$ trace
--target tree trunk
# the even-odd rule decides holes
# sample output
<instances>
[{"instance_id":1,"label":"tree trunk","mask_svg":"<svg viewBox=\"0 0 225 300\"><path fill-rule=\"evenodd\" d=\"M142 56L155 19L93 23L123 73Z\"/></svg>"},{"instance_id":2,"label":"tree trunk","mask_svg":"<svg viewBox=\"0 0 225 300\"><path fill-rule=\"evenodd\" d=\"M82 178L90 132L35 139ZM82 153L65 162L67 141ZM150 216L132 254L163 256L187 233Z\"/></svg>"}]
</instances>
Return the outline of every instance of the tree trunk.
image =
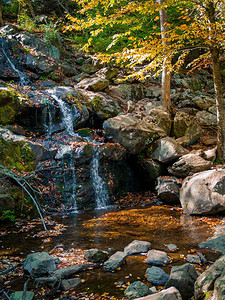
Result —
<instances>
[{"instance_id":1,"label":"tree trunk","mask_svg":"<svg viewBox=\"0 0 225 300\"><path fill-rule=\"evenodd\" d=\"M161 33L162 43L164 47L165 55L164 62L163 60L162 83L162 101L164 106L171 115L173 115L173 108L171 103L170 94L171 76L169 68L171 64L171 58L169 54L168 47L170 46L168 30L168 21L167 10L165 9L160 9L160 21ZM164 0L157 0L160 6L166 1Z\"/></svg>"},{"instance_id":2,"label":"tree trunk","mask_svg":"<svg viewBox=\"0 0 225 300\"><path fill-rule=\"evenodd\" d=\"M0 0L0 26L3 26L3 22L2 13L2 0Z\"/></svg>"}]
</instances>

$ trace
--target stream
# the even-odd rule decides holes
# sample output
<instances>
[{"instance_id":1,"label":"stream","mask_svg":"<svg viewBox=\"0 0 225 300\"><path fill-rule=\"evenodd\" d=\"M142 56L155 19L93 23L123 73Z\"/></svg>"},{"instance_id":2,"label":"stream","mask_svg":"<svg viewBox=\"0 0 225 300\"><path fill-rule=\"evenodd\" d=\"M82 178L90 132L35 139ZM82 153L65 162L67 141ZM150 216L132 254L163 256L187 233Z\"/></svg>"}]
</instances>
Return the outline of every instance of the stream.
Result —
<instances>
[{"instance_id":1,"label":"stream","mask_svg":"<svg viewBox=\"0 0 225 300\"><path fill-rule=\"evenodd\" d=\"M195 217L183 214L182 210L169 206L153 206L146 208L136 208L120 210L115 209L87 211L69 215L63 218L57 216L54 220L68 226L62 234L52 238L49 242L43 243L41 238L35 238L31 237L39 230L42 230L41 225L26 232L16 233L12 233L5 235L1 242L0 254L3 256L19 256L25 258L28 253L39 251L49 251L57 245L61 245L65 251L70 248L85 250L92 248L115 251L121 250L132 241L136 239L150 241L152 245L152 249L166 251L172 260L171 264L162 268L169 273L172 266L186 263L185 256L196 248L203 253L207 259L214 261L219 255L205 249L198 249L198 244L211 236L213 231L208 223L216 219ZM116 283L120 282L124 283L140 280L146 283L145 272L149 265L145 264L145 256L140 255L138 256L132 256L127 258L127 263L121 267L121 270L111 273L104 272L102 268L91 270L87 273L81 273L81 278L85 280L78 291L82 292L103 294L105 291L118 299L122 299L124 288L119 288ZM166 248L166 244L175 243L178 248L178 252L171 252ZM20 280L14 280L13 289L17 290L23 287L24 282Z\"/></svg>"}]
</instances>

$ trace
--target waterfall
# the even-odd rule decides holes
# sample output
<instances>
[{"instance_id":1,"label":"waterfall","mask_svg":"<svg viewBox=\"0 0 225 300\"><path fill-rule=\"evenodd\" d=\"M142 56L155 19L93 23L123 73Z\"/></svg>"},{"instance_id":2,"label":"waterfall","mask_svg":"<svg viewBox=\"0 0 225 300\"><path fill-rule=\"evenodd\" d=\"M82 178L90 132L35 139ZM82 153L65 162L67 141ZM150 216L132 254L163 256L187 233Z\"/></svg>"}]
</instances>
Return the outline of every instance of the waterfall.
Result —
<instances>
[{"instance_id":1,"label":"waterfall","mask_svg":"<svg viewBox=\"0 0 225 300\"><path fill-rule=\"evenodd\" d=\"M106 184L99 174L100 151L100 147L98 145L96 148L96 146L93 148L94 152L91 164L91 178L95 196L96 208L97 209L102 209L107 207L108 205L108 200L109 198L108 193L106 188Z\"/></svg>"},{"instance_id":2,"label":"waterfall","mask_svg":"<svg viewBox=\"0 0 225 300\"><path fill-rule=\"evenodd\" d=\"M71 109L70 108L68 104L54 94L51 94L51 96L58 104L62 114L62 122L67 132L70 136L75 136L74 129L74 121L79 118L80 114L79 113L75 108Z\"/></svg>"},{"instance_id":3,"label":"waterfall","mask_svg":"<svg viewBox=\"0 0 225 300\"><path fill-rule=\"evenodd\" d=\"M5 41L4 38L0 37L1 44L2 48L2 51L4 55L11 67L17 74L20 80L20 84L21 86L25 86L29 84L30 82L29 77L24 73L17 69L14 64L11 60L6 51L5 45Z\"/></svg>"}]
</instances>

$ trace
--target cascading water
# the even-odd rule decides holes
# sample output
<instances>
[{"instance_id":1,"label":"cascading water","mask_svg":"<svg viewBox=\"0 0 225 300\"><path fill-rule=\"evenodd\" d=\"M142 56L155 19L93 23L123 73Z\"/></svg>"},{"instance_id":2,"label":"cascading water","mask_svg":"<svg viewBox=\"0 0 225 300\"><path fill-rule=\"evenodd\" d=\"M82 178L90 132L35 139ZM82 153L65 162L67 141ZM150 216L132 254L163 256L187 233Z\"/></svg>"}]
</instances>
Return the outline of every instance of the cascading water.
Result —
<instances>
[{"instance_id":1,"label":"cascading water","mask_svg":"<svg viewBox=\"0 0 225 300\"><path fill-rule=\"evenodd\" d=\"M92 148L94 152L91 164L91 175L92 183L95 195L96 209L103 209L107 207L108 207L108 202L109 198L108 193L106 188L106 184L99 174L100 156L100 147L98 146L96 146Z\"/></svg>"},{"instance_id":2,"label":"cascading water","mask_svg":"<svg viewBox=\"0 0 225 300\"><path fill-rule=\"evenodd\" d=\"M24 73L17 69L7 53L6 46L5 47L5 42L4 38L0 37L1 47L2 47L2 51L10 66L13 70L15 72L16 72L20 80L20 84L21 86L25 86L29 84L30 82L30 80L28 76Z\"/></svg>"}]
</instances>

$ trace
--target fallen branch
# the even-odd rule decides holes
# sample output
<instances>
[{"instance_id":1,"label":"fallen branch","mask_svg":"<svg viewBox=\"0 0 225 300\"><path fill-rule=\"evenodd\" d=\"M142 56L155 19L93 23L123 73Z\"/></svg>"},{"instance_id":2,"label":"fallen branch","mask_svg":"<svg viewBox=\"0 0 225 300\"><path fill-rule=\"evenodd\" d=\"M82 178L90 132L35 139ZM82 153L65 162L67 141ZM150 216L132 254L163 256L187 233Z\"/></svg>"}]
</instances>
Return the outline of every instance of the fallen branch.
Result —
<instances>
[{"instance_id":1,"label":"fallen branch","mask_svg":"<svg viewBox=\"0 0 225 300\"><path fill-rule=\"evenodd\" d=\"M13 266L1 272L0 271L0 276L3 275L4 275L15 269L19 266L23 264L21 263L20 263L15 266Z\"/></svg>"}]
</instances>

